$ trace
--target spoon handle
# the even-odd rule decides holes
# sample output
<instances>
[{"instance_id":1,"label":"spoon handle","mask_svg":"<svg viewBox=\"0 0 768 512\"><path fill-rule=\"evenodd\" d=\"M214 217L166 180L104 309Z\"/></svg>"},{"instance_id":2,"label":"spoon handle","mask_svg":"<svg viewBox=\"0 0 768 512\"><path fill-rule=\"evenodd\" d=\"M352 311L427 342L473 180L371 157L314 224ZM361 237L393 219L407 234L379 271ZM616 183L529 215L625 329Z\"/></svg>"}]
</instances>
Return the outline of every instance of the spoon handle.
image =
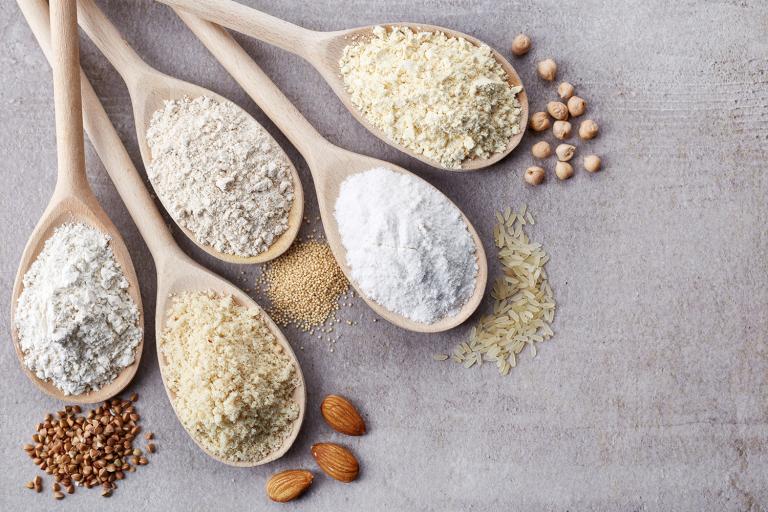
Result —
<instances>
[{"instance_id":1,"label":"spoon handle","mask_svg":"<svg viewBox=\"0 0 768 512\"><path fill-rule=\"evenodd\" d=\"M115 68L129 87L129 89L140 85L145 74L155 72L130 46L115 27L92 0L77 0L79 21L80 25L101 52Z\"/></svg>"},{"instance_id":2,"label":"spoon handle","mask_svg":"<svg viewBox=\"0 0 768 512\"><path fill-rule=\"evenodd\" d=\"M179 249L141 179L123 144L88 79L78 65L76 75L82 84L82 99L85 129L96 151L152 254L158 271L165 261L175 261L178 265L179 259L188 260L188 256ZM49 12L45 0L16 0L19 6L48 61L54 64L54 59L51 50L51 28L49 24ZM59 2L51 1L51 20L54 15L53 6ZM68 0L63 0L59 3L73 3Z\"/></svg>"},{"instance_id":3,"label":"spoon handle","mask_svg":"<svg viewBox=\"0 0 768 512\"><path fill-rule=\"evenodd\" d=\"M314 167L310 161L320 154L332 151L336 148L325 140L297 109L293 104L225 29L182 10L175 9L177 14L223 66L284 134L310 164L310 168Z\"/></svg>"},{"instance_id":4,"label":"spoon handle","mask_svg":"<svg viewBox=\"0 0 768 512\"><path fill-rule=\"evenodd\" d=\"M180 9L217 24L262 40L277 47L306 58L309 52L317 46L318 36L316 32L306 29L231 0L158 0L176 9Z\"/></svg>"},{"instance_id":5,"label":"spoon handle","mask_svg":"<svg viewBox=\"0 0 768 512\"><path fill-rule=\"evenodd\" d=\"M76 4L68 0L52 0L50 4L50 15L53 55L52 59L58 166L57 193L69 192L79 195L79 191L88 190L88 185L85 170L82 112L80 87L78 34Z\"/></svg>"}]
</instances>

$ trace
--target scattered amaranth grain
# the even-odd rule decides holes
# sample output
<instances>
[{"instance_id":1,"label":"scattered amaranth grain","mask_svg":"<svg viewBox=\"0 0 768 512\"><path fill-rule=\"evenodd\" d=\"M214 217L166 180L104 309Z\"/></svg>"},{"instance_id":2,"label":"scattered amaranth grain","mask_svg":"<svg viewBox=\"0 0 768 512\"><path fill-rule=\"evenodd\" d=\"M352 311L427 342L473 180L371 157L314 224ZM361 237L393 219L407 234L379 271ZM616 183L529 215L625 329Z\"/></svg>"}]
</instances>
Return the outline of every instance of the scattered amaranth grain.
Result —
<instances>
[{"instance_id":1,"label":"scattered amaranth grain","mask_svg":"<svg viewBox=\"0 0 768 512\"><path fill-rule=\"evenodd\" d=\"M338 265L328 244L324 242L310 240L294 244L287 252L268 264L260 280L271 305L270 315L274 321L281 325L293 324L305 332L322 325L339 309L339 297L348 290L348 281Z\"/></svg>"}]
</instances>

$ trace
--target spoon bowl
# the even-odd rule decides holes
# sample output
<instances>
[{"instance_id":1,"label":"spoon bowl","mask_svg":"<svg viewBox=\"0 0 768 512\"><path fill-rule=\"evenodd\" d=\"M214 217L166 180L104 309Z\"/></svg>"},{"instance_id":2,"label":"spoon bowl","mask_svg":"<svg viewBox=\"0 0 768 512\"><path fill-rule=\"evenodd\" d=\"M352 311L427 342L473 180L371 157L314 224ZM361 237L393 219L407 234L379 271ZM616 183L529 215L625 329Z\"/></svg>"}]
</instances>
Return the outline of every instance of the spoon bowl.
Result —
<instances>
[{"instance_id":1,"label":"spoon bowl","mask_svg":"<svg viewBox=\"0 0 768 512\"><path fill-rule=\"evenodd\" d=\"M86 224L111 237L109 244L116 260L129 284L128 294L137 306L139 314L138 325L144 326L144 315L137 277L128 251L119 233L93 196L88 193L78 197L71 195L53 198L31 235L24 250L16 276L12 294L11 329L14 348L24 373L40 390L55 399L72 403L87 404L97 403L115 396L127 386L136 374L143 350L144 340L144 331L135 352L135 360L120 372L116 378L101 388L77 395L67 395L49 381L41 379L26 366L16 323L16 307L19 298L24 289L23 278L42 250L46 241L52 236L57 228L65 224L78 223Z\"/></svg>"},{"instance_id":2,"label":"spoon bowl","mask_svg":"<svg viewBox=\"0 0 768 512\"><path fill-rule=\"evenodd\" d=\"M419 178L408 171L391 163L342 149L325 140L308 122L226 30L220 27L181 10L175 10L179 16L251 97L283 132L306 160L314 181L319 208L328 243L338 263L352 285L369 306L383 318L392 323L406 329L418 332L442 332L463 323L476 309L482 300L487 280L487 261L482 243L471 223L462 212L462 216L474 242L478 268L474 292L467 302L456 315L445 317L431 324L419 323L385 308L368 297L355 281L346 262L346 251L342 243L334 213L336 200L342 183L347 177L377 167L384 167L398 173L406 174ZM436 190L430 183L421 180L428 186Z\"/></svg>"},{"instance_id":3,"label":"spoon bowl","mask_svg":"<svg viewBox=\"0 0 768 512\"><path fill-rule=\"evenodd\" d=\"M241 306L260 308L249 296L232 284L191 260L176 244L102 105L86 76L80 70L84 111L85 129L105 168L138 228L154 259L158 277L156 317L156 336L160 336L164 329L169 296L183 291L210 290L223 294L231 294ZM236 463L223 460L203 449L206 454L225 464L242 467L259 465L275 460L289 450L299 432L306 409L306 391L304 379L298 360L283 334L266 313L259 309L268 326L293 363L299 383L293 396L299 407L299 415L281 446L263 459ZM51 60L49 14L45 0L18 0L19 5L46 56ZM165 370L167 363L158 348L158 358L165 385ZM173 407L175 398L166 385L166 391ZM187 431L191 438L200 446L192 432Z\"/></svg>"},{"instance_id":4,"label":"spoon bowl","mask_svg":"<svg viewBox=\"0 0 768 512\"><path fill-rule=\"evenodd\" d=\"M182 292L195 291L212 291L221 295L231 295L240 306L257 309L279 344L295 365L298 384L291 398L299 405L299 416L293 423L283 442L279 448L262 459L251 461L234 462L223 459L211 452L195 437L194 433L184 428L200 449L213 459L228 465L238 467L252 467L268 463L280 458L290 449L298 435L303 422L306 406L306 390L304 377L295 354L283 333L265 311L243 291L214 273L189 260L180 262L177 260L162 273L158 272L158 285L156 315L156 339L160 339L165 329L172 297ZM158 360L165 389L175 413L179 416L176 407L176 396L169 386L166 374L168 363L158 344L157 351Z\"/></svg>"},{"instance_id":5,"label":"spoon bowl","mask_svg":"<svg viewBox=\"0 0 768 512\"><path fill-rule=\"evenodd\" d=\"M431 333L446 331L459 325L472 315L483 299L487 278L487 261L482 242L470 221L452 201L450 202L458 209L474 243L478 269L473 293L468 300L455 315L448 316L429 324L415 321L388 309L368 297L352 277L351 268L347 265L346 250L342 243L337 220L334 214L335 206L343 181L350 176L376 168L382 167L395 172L415 177L431 188L437 190L434 186L405 169L388 162L335 147L326 154L322 160L310 166L317 190L318 204L328 243L341 269L360 297L380 316L386 320L405 329L416 332Z\"/></svg>"},{"instance_id":6,"label":"spoon bowl","mask_svg":"<svg viewBox=\"0 0 768 512\"><path fill-rule=\"evenodd\" d=\"M455 172L480 170L498 162L516 148L524 135L528 117L528 98L524 88L517 96L521 106L520 131L510 138L504 151L492 155L486 159L466 159L459 169L445 167L392 140L368 120L351 101L340 73L339 62L346 47L372 37L375 26L368 26L332 32L321 32L305 29L230 0L159 0L160 2L233 30L266 42L302 57L317 70L357 121L382 141L414 158L434 167ZM400 26L409 27L415 31L442 32L451 37L462 38L477 46L484 45L482 41L461 32L434 25L404 22L379 24L385 27ZM506 73L508 83L512 86L523 86L522 81L511 63L498 52L491 48L493 56Z\"/></svg>"},{"instance_id":7,"label":"spoon bowl","mask_svg":"<svg viewBox=\"0 0 768 512\"><path fill-rule=\"evenodd\" d=\"M129 253L119 232L102 208L89 187L85 172L83 130L81 108L78 40L76 11L72 2L53 0L51 4L53 41L54 94L55 98L58 171L57 183L53 196L25 246L16 276L12 295L11 328L14 347L24 372L37 387L49 396L62 401L86 404L99 402L115 396L131 381L137 370L143 349L144 332L135 350L134 361L123 369L112 381L100 388L76 395L66 395L50 381L41 379L26 367L16 324L16 306L24 287L23 278L42 250L46 242L58 227L71 223L82 223L94 228L111 238L110 243L114 256L129 284L128 292L139 311L138 325L144 327L143 308L136 275Z\"/></svg>"},{"instance_id":8,"label":"spoon bowl","mask_svg":"<svg viewBox=\"0 0 768 512\"><path fill-rule=\"evenodd\" d=\"M92 0L78 0L78 13L81 27L117 70L127 85L133 108L138 143L144 166L148 169L152 161L152 155L146 136L154 112L164 108L166 101L180 100L186 97L192 99L202 96L208 96L220 103L232 104L245 115L252 118L247 112L229 100L214 92L194 84L164 74L147 65L129 46L109 20ZM210 246L200 243L192 232L181 224L171 215L181 231L201 249L220 260L236 264L250 264L261 263L274 259L286 251L296 238L301 225L304 203L303 189L296 169L286 156L294 192L294 198L288 217L288 228L265 252L247 257L221 252ZM158 197L166 210L170 213L172 209L163 195L158 193ZM281 146L264 130L275 148Z\"/></svg>"}]
</instances>

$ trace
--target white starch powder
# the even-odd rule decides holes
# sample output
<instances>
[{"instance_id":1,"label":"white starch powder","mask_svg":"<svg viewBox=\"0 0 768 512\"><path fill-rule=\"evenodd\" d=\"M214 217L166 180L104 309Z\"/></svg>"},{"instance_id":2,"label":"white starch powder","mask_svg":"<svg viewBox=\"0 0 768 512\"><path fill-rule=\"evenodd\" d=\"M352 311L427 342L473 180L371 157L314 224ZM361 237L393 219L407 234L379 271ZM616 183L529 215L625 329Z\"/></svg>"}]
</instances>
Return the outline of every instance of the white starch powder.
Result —
<instances>
[{"instance_id":1,"label":"white starch powder","mask_svg":"<svg viewBox=\"0 0 768 512\"><path fill-rule=\"evenodd\" d=\"M335 205L335 214L352 277L369 297L389 310L420 323L433 323L445 317L455 315L469 299L474 291L478 269L474 243L460 212L453 204L438 191L416 177L381 168L375 168L349 177L341 185L339 196Z\"/></svg>"},{"instance_id":2,"label":"white starch powder","mask_svg":"<svg viewBox=\"0 0 768 512\"><path fill-rule=\"evenodd\" d=\"M109 245L109 238L94 228L81 224L66 224L57 228L23 278L24 287L17 304L15 321L25 365L41 379L50 381L65 394L78 394L103 387L134 361L135 351L142 337L138 309L127 290L129 285Z\"/></svg>"},{"instance_id":3,"label":"white starch powder","mask_svg":"<svg viewBox=\"0 0 768 512\"><path fill-rule=\"evenodd\" d=\"M180 225L191 231L198 242L223 253L247 257L265 252L288 227L288 218L294 197L290 160L266 131L248 114L231 102L220 102L208 96L164 102L166 107L153 113L147 133L147 141L152 153L152 161L148 171L149 179L171 215Z\"/></svg>"}]
</instances>

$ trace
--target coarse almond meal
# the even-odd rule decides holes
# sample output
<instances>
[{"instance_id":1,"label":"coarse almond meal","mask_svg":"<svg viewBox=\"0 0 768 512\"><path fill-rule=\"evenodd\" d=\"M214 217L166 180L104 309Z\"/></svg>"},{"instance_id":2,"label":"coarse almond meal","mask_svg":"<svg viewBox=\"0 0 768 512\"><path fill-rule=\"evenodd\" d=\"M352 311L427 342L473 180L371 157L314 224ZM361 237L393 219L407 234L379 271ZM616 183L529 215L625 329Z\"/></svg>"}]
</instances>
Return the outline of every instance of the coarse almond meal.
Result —
<instances>
[{"instance_id":1,"label":"coarse almond meal","mask_svg":"<svg viewBox=\"0 0 768 512\"><path fill-rule=\"evenodd\" d=\"M368 121L395 142L448 168L459 168L465 159L486 158L505 150L510 139L520 131L521 106L516 96L523 87L510 85L506 74L487 45L476 45L463 38L450 36L442 32L414 31L408 27L393 26L388 29L377 25L370 39L356 41L344 48L339 64L342 77L352 103L358 108Z\"/></svg>"},{"instance_id":2,"label":"coarse almond meal","mask_svg":"<svg viewBox=\"0 0 768 512\"><path fill-rule=\"evenodd\" d=\"M531 242L525 231L525 226L535 224L534 219L524 204L519 212L513 212L510 208L496 214L497 224L494 229L494 237L504 275L497 279L490 293L494 300L492 314L483 316L471 330L469 340L457 346L451 356L451 360L468 368L477 365L482 365L483 361L494 362L502 375L507 375L516 364L516 358L526 346L531 346L532 356L536 356L536 344L551 338L554 334L550 326L554 318L555 303L545 268L549 258L539 243ZM435 360L446 360L445 354L435 354Z\"/></svg>"},{"instance_id":3,"label":"coarse almond meal","mask_svg":"<svg viewBox=\"0 0 768 512\"><path fill-rule=\"evenodd\" d=\"M36 465L55 479L52 489L54 498L59 500L64 498L63 489L69 494L74 493L76 486L91 488L101 486L101 495L108 498L116 487L116 482L125 478L138 467L149 463L149 459L140 448L133 446L139 440L141 418L135 405L139 396L134 392L128 400L113 398L83 415L79 405L67 406L56 414L48 414L36 427L31 444L26 444L23 448ZM43 481L38 474L24 486L41 493ZM151 444L146 447L151 454L155 451Z\"/></svg>"},{"instance_id":4,"label":"coarse almond meal","mask_svg":"<svg viewBox=\"0 0 768 512\"><path fill-rule=\"evenodd\" d=\"M298 381L294 365L265 322L259 310L238 305L232 296L199 291L181 293L173 297L165 329L159 341L160 350L166 361L164 376L166 384L175 396L173 402L179 419L195 440L217 457L231 462L254 461L261 459L281 446L299 412L299 407L292 397Z\"/></svg>"}]
</instances>

